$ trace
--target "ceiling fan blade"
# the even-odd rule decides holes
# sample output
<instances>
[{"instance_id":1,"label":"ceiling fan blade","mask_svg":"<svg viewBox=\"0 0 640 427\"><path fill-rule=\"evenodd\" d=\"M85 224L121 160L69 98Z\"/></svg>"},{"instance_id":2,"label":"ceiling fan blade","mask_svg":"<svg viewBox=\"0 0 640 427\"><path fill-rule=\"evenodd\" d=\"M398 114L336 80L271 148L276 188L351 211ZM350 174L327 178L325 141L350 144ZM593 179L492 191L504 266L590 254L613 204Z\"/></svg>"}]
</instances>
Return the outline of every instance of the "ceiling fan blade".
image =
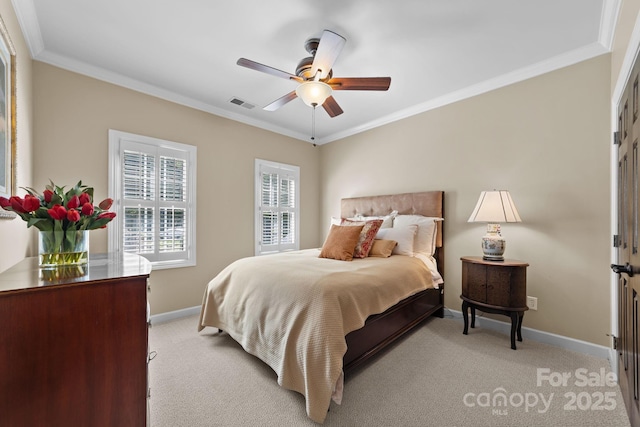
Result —
<instances>
[{"instance_id":1,"label":"ceiling fan blade","mask_svg":"<svg viewBox=\"0 0 640 427\"><path fill-rule=\"evenodd\" d=\"M346 41L345 38L329 30L324 30L314 57L314 59L311 70L311 73L314 77L319 70L321 70L320 79L326 78L331 70L335 61L339 55Z\"/></svg>"},{"instance_id":2,"label":"ceiling fan blade","mask_svg":"<svg viewBox=\"0 0 640 427\"><path fill-rule=\"evenodd\" d=\"M244 67L262 72L273 75L277 77L284 78L290 80L294 80L300 82L304 80L297 76L275 68L261 64L251 60L244 58L239 58L236 64Z\"/></svg>"},{"instance_id":3,"label":"ceiling fan blade","mask_svg":"<svg viewBox=\"0 0 640 427\"><path fill-rule=\"evenodd\" d=\"M275 111L283 106L287 103L297 98L297 95L295 91L292 91L266 106L263 109L267 111Z\"/></svg>"},{"instance_id":4,"label":"ceiling fan blade","mask_svg":"<svg viewBox=\"0 0 640 427\"><path fill-rule=\"evenodd\" d=\"M364 78L332 78L327 83L335 90L359 90L382 91L388 90L391 82L391 77L366 77Z\"/></svg>"},{"instance_id":5,"label":"ceiling fan blade","mask_svg":"<svg viewBox=\"0 0 640 427\"><path fill-rule=\"evenodd\" d=\"M334 96L329 96L322 105L322 106L328 114L331 117L335 117L343 113L343 111L336 101L333 97Z\"/></svg>"}]
</instances>

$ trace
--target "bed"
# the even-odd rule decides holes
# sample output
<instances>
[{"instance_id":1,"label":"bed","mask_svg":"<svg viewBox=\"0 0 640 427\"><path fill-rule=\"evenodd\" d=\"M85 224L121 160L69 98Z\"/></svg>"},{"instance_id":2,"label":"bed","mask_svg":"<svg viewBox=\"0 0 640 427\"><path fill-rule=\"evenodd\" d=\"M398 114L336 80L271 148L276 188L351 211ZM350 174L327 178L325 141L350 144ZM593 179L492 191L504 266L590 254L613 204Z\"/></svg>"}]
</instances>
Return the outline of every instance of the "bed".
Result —
<instances>
[{"instance_id":1,"label":"bed","mask_svg":"<svg viewBox=\"0 0 640 427\"><path fill-rule=\"evenodd\" d=\"M299 392L305 396L307 416L318 423L323 423L332 399L337 403L341 401L344 376L432 315L442 316L444 288L442 273L444 269L443 221L435 221L434 250L430 263L417 256L364 257L348 262L319 257L320 248L242 259L234 262L212 279L204 293L199 328L215 327L226 332L248 352L260 358L274 370L282 387ZM394 195L350 198L341 200L341 218L384 217L397 210L398 218L422 217L444 218L444 194L441 190Z\"/></svg>"}]
</instances>

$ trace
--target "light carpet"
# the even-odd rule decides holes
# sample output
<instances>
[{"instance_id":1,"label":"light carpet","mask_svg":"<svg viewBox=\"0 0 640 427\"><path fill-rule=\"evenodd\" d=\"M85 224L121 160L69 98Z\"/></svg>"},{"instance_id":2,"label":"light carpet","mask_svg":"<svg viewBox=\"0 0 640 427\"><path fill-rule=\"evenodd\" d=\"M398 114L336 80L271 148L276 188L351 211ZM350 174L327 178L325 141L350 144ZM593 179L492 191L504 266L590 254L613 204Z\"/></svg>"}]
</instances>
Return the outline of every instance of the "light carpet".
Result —
<instances>
[{"instance_id":1,"label":"light carpet","mask_svg":"<svg viewBox=\"0 0 640 427\"><path fill-rule=\"evenodd\" d=\"M357 427L362 426L567 426L621 427L629 425L619 387L608 383L611 375L608 361L529 340L525 334L516 351L510 349L508 336L478 326L463 336L461 321L449 318L433 318L346 378L342 405L332 403L323 426ZM264 363L247 353L229 336L211 327L197 333L197 315L152 326L150 330L150 348L156 355L149 365L151 393L151 427L205 426L319 426L306 417L304 399L301 395L278 386L275 373Z\"/></svg>"}]
</instances>

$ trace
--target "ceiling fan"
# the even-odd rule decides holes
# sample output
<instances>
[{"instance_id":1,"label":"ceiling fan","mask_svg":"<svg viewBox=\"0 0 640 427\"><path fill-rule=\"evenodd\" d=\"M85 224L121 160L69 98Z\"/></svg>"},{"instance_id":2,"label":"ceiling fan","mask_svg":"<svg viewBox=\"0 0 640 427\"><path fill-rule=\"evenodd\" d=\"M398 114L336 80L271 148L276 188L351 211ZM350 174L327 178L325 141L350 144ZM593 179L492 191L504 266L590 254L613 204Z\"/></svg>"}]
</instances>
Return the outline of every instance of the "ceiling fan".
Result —
<instances>
[{"instance_id":1,"label":"ceiling fan","mask_svg":"<svg viewBox=\"0 0 640 427\"><path fill-rule=\"evenodd\" d=\"M299 96L308 105L314 108L321 104L330 117L336 117L344 112L332 95L332 90L356 90L385 91L389 89L391 77L360 77L334 78L332 67L346 42L345 38L329 30L325 30L320 38L310 38L305 43L305 49L312 55L301 60L293 74L243 58L237 61L238 65L286 79L298 82L298 87L293 91L285 95L263 108L268 111L275 111Z\"/></svg>"}]
</instances>

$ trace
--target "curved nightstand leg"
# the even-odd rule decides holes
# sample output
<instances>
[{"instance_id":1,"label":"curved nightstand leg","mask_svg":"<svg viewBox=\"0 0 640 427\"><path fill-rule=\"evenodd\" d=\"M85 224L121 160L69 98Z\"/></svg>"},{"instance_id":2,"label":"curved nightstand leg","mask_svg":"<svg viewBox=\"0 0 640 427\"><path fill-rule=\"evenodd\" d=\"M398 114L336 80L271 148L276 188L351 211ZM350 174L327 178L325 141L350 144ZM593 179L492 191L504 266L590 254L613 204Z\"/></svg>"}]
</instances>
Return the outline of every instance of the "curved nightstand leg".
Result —
<instances>
[{"instance_id":1,"label":"curved nightstand leg","mask_svg":"<svg viewBox=\"0 0 640 427\"><path fill-rule=\"evenodd\" d=\"M511 349L516 350L515 338L517 329L518 329L519 317L519 313L517 312L512 312L510 313L511 321Z\"/></svg>"},{"instance_id":2,"label":"curved nightstand leg","mask_svg":"<svg viewBox=\"0 0 640 427\"><path fill-rule=\"evenodd\" d=\"M466 335L468 334L468 310L469 306L467 302L463 300L462 305L462 309L464 325L463 334Z\"/></svg>"},{"instance_id":3,"label":"curved nightstand leg","mask_svg":"<svg viewBox=\"0 0 640 427\"><path fill-rule=\"evenodd\" d=\"M471 328L475 328L476 310L475 306L471 305Z\"/></svg>"},{"instance_id":4,"label":"curved nightstand leg","mask_svg":"<svg viewBox=\"0 0 640 427\"><path fill-rule=\"evenodd\" d=\"M522 313L519 313L518 323L517 330L517 340L521 342L522 342L522 338L521 329L523 321L524 313L525 312L520 312Z\"/></svg>"}]
</instances>

